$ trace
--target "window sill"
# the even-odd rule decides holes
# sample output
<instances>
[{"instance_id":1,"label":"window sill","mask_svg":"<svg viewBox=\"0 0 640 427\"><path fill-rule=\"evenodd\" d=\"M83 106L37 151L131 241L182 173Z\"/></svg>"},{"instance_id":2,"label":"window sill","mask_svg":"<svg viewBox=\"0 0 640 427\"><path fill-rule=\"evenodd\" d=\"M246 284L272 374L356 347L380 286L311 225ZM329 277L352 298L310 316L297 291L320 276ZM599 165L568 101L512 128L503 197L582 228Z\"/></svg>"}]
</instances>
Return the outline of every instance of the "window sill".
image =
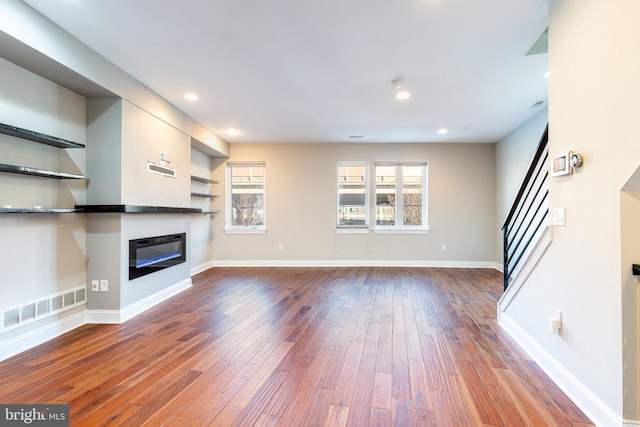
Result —
<instances>
[{"instance_id":1,"label":"window sill","mask_svg":"<svg viewBox=\"0 0 640 427\"><path fill-rule=\"evenodd\" d=\"M415 229L385 228L374 228L372 231L377 234L430 234L430 228L422 229Z\"/></svg>"},{"instance_id":2,"label":"window sill","mask_svg":"<svg viewBox=\"0 0 640 427\"><path fill-rule=\"evenodd\" d=\"M226 229L224 230L225 234L266 234L267 230L263 228L257 229L237 229L233 228L235 229Z\"/></svg>"},{"instance_id":3,"label":"window sill","mask_svg":"<svg viewBox=\"0 0 640 427\"><path fill-rule=\"evenodd\" d=\"M335 229L336 234L366 234L370 233L371 229L368 227L340 227Z\"/></svg>"}]
</instances>

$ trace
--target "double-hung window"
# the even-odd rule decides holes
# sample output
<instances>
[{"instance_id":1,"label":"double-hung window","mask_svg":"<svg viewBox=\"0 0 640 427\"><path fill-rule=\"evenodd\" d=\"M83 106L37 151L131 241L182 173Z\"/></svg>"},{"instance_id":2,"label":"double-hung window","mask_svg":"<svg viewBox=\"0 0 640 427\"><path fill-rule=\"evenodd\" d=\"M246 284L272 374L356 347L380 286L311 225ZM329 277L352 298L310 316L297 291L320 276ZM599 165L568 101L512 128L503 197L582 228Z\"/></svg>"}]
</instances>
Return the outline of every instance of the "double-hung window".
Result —
<instances>
[{"instance_id":1,"label":"double-hung window","mask_svg":"<svg viewBox=\"0 0 640 427\"><path fill-rule=\"evenodd\" d=\"M338 228L367 228L369 224L369 203L368 164L363 162L339 162L337 166L338 203L337 212L337 224Z\"/></svg>"},{"instance_id":2,"label":"double-hung window","mask_svg":"<svg viewBox=\"0 0 640 427\"><path fill-rule=\"evenodd\" d=\"M339 162L337 166L337 228L341 230L350 229L369 229L372 221L374 231L386 232L425 232L429 230L427 219L427 162L375 162L372 167L367 162ZM369 179L371 169L374 178Z\"/></svg>"},{"instance_id":3,"label":"double-hung window","mask_svg":"<svg viewBox=\"0 0 640 427\"><path fill-rule=\"evenodd\" d=\"M265 232L266 228L265 207L265 163L227 163L227 183L226 232L254 232L258 233Z\"/></svg>"},{"instance_id":4,"label":"double-hung window","mask_svg":"<svg viewBox=\"0 0 640 427\"><path fill-rule=\"evenodd\" d=\"M375 226L377 230L428 230L427 217L427 162L414 162L388 163L378 162L374 164L375 176Z\"/></svg>"}]
</instances>

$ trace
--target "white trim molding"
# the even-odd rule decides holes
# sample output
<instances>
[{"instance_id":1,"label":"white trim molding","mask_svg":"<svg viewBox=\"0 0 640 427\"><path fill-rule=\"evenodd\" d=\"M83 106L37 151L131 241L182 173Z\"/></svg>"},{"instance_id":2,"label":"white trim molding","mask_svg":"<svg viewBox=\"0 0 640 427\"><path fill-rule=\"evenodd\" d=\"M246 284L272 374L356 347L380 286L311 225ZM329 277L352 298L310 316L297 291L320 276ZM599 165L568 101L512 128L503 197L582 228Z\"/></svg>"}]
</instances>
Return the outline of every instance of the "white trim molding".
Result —
<instances>
[{"instance_id":1,"label":"white trim molding","mask_svg":"<svg viewBox=\"0 0 640 427\"><path fill-rule=\"evenodd\" d=\"M602 401L566 369L551 355L521 328L505 313L499 313L499 323L505 330L532 359L569 398L598 426L629 426L640 425L638 421L624 420L611 408Z\"/></svg>"},{"instance_id":2,"label":"white trim molding","mask_svg":"<svg viewBox=\"0 0 640 427\"><path fill-rule=\"evenodd\" d=\"M504 312L515 297L552 242L552 226L547 226L541 230L531 248L526 254L523 264L514 274L511 282L498 302L498 318L502 312Z\"/></svg>"},{"instance_id":3,"label":"white trim molding","mask_svg":"<svg viewBox=\"0 0 640 427\"><path fill-rule=\"evenodd\" d=\"M119 310L87 310L87 323L95 323L118 324L123 323L130 319L160 303L185 290L192 286L192 280L189 278L163 289L147 297L133 303Z\"/></svg>"},{"instance_id":4,"label":"white trim molding","mask_svg":"<svg viewBox=\"0 0 640 427\"><path fill-rule=\"evenodd\" d=\"M208 262L201 264L200 265L191 267L190 272L190 274L192 277L197 274L205 271L213 267L214 267L214 261L208 261Z\"/></svg>"},{"instance_id":5,"label":"white trim molding","mask_svg":"<svg viewBox=\"0 0 640 427\"><path fill-rule=\"evenodd\" d=\"M83 310L69 315L57 321L45 325L36 329L28 331L0 343L0 361L7 359L73 330L87 324L121 324L148 309L193 286L190 278L163 289L120 310Z\"/></svg>"},{"instance_id":6,"label":"white trim molding","mask_svg":"<svg viewBox=\"0 0 640 427\"><path fill-rule=\"evenodd\" d=\"M6 341L0 343L0 362L32 348L84 325L85 323L85 310L75 313L31 331L22 334Z\"/></svg>"},{"instance_id":7,"label":"white trim molding","mask_svg":"<svg viewBox=\"0 0 640 427\"><path fill-rule=\"evenodd\" d=\"M491 261L435 261L413 260L214 260L211 267L420 267L443 268L479 268L498 269L499 264Z\"/></svg>"}]
</instances>

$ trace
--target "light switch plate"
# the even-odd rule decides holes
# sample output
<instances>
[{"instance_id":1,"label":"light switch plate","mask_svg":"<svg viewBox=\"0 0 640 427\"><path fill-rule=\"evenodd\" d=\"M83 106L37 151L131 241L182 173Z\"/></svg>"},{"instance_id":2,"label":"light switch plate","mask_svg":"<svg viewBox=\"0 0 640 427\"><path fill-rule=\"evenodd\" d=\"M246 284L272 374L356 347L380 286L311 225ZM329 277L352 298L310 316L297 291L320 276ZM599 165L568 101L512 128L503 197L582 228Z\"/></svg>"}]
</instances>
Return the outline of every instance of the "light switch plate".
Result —
<instances>
[{"instance_id":1,"label":"light switch plate","mask_svg":"<svg viewBox=\"0 0 640 427\"><path fill-rule=\"evenodd\" d=\"M558 226L565 226L565 208L554 208L553 215L553 225Z\"/></svg>"}]
</instances>

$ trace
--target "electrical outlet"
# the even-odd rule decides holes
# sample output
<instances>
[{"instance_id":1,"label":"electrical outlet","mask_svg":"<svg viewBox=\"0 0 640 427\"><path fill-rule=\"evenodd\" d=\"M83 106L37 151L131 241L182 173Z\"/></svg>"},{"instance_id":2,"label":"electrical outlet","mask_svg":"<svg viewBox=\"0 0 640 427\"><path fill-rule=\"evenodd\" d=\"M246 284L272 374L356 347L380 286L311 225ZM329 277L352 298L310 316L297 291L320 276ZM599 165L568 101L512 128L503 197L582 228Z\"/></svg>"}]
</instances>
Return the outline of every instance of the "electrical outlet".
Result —
<instances>
[{"instance_id":1,"label":"electrical outlet","mask_svg":"<svg viewBox=\"0 0 640 427\"><path fill-rule=\"evenodd\" d=\"M108 292L108 280L104 279L100 280L100 292Z\"/></svg>"},{"instance_id":2,"label":"electrical outlet","mask_svg":"<svg viewBox=\"0 0 640 427\"><path fill-rule=\"evenodd\" d=\"M91 288L92 292L98 292L100 290L99 287L99 281L97 280L92 280L91 283Z\"/></svg>"}]
</instances>

